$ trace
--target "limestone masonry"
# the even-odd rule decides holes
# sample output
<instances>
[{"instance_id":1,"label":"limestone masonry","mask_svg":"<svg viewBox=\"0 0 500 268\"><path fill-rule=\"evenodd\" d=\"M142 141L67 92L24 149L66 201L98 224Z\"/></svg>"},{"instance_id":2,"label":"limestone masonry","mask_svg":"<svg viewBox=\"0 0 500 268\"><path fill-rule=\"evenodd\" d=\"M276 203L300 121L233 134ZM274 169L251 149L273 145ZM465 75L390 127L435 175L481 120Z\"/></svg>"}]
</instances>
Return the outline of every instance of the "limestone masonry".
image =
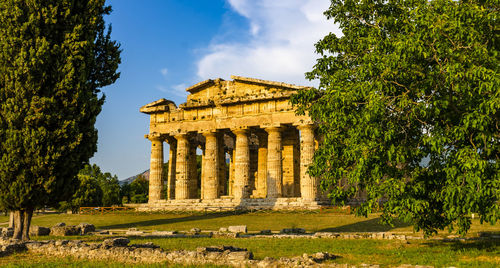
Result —
<instances>
[{"instance_id":1,"label":"limestone masonry","mask_svg":"<svg viewBox=\"0 0 500 268\"><path fill-rule=\"evenodd\" d=\"M318 189L318 180L308 175L306 171L311 162L317 142L314 133L314 124L308 116L297 116L289 100L290 96L298 90L307 88L289 84L236 76L231 76L232 82L219 79L203 81L186 89L189 93L186 103L180 104L178 108L173 101L161 99L141 107L140 111L150 115L150 127L149 134L144 136L152 142L149 190L149 203L139 208L141 210L200 210L213 208L312 209L318 208L324 198ZM169 143L169 160L168 174L163 174L163 142ZM202 152L201 179L198 175L196 157L197 149Z\"/></svg>"}]
</instances>

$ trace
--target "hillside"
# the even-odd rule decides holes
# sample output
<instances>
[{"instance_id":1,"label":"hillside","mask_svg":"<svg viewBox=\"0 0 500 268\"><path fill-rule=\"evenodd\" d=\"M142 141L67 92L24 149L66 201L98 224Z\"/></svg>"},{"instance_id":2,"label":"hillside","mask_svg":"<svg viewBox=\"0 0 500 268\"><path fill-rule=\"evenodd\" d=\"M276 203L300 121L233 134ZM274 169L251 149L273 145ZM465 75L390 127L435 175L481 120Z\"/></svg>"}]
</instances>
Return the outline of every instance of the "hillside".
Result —
<instances>
[{"instance_id":1,"label":"hillside","mask_svg":"<svg viewBox=\"0 0 500 268\"><path fill-rule=\"evenodd\" d=\"M120 185L129 184L133 182L136 178L142 175L145 179L149 181L149 173L150 175L149 169L143 172L128 178L119 181Z\"/></svg>"}]
</instances>

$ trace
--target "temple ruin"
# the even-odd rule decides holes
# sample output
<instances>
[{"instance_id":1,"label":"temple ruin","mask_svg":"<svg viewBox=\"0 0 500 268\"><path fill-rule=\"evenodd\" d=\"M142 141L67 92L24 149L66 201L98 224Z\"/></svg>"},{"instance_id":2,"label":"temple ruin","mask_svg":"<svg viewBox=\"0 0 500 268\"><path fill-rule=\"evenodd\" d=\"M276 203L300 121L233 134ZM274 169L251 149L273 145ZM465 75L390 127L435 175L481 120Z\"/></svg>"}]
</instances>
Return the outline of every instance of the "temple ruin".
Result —
<instances>
[{"instance_id":1,"label":"temple ruin","mask_svg":"<svg viewBox=\"0 0 500 268\"><path fill-rule=\"evenodd\" d=\"M306 171L311 162L317 142L314 133L314 124L308 116L297 116L289 100L290 96L298 90L306 87L271 81L235 76L231 76L232 81L226 81L222 79L206 80L187 88L188 93L187 101L178 107L171 100L161 99L141 107L139 111L150 115L150 131L145 137L151 141L151 158L149 188L149 203L142 206L142 210L169 210L176 209L199 210L210 208L258 208L281 209L314 209L319 207L322 197L318 188L318 180L308 175ZM168 174L163 174L163 165L164 161L163 146L165 141L169 146L169 158ZM197 150L202 155L201 176L197 172Z\"/></svg>"}]
</instances>

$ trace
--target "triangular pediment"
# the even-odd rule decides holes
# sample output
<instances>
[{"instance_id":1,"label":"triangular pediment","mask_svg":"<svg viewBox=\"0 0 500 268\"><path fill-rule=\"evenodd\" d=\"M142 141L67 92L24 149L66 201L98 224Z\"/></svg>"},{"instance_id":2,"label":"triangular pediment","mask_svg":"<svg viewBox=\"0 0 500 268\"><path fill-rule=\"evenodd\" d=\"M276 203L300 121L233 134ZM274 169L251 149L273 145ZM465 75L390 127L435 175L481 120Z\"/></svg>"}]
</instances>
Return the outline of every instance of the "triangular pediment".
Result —
<instances>
[{"instance_id":1,"label":"triangular pediment","mask_svg":"<svg viewBox=\"0 0 500 268\"><path fill-rule=\"evenodd\" d=\"M187 102L180 105L181 108L186 108L206 106L210 106L220 104L224 105L229 103L266 100L277 98L286 98L298 90L308 88L280 82L236 76L230 76L234 80L226 81L219 78L214 80L208 79L185 89L190 93L187 97Z\"/></svg>"}]
</instances>

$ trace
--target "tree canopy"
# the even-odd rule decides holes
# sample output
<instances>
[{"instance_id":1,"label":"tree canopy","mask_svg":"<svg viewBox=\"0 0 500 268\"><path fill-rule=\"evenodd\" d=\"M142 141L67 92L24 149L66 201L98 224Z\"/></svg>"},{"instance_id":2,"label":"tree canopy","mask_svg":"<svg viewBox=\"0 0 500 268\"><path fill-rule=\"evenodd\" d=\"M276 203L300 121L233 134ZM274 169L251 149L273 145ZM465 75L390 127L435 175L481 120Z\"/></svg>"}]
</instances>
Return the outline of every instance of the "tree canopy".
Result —
<instances>
[{"instance_id":1,"label":"tree canopy","mask_svg":"<svg viewBox=\"0 0 500 268\"><path fill-rule=\"evenodd\" d=\"M117 69L120 62L120 46L110 38L110 28L106 29L103 17L111 12L111 8L104 5L106 0L78 0L74 1L56 0L50 1L28 0L5 0L0 2L0 86L0 204L16 213L15 238L27 239L32 211L36 206L54 205L73 196L76 184L76 175L96 150L97 134L94 124L104 102L104 97L100 91L102 87L112 84L119 76Z\"/></svg>"},{"instance_id":2,"label":"tree canopy","mask_svg":"<svg viewBox=\"0 0 500 268\"><path fill-rule=\"evenodd\" d=\"M318 89L304 90L291 99L301 113L308 113L318 124L317 132L325 139L316 152L313 163L308 172L312 175L321 178L321 186L335 203L341 203L360 195L366 197L356 213L366 215L383 203L383 220L389 224L396 216L413 224L415 228L429 234L448 227L464 234L471 226L471 213L477 213L481 221L496 222L499 214L500 179L499 164L500 121L498 1L412 0L408 1L378 0L363 1L349 0L332 0L331 5L324 14L339 26L343 35L328 34L314 46L321 56L312 71L306 74L307 79L319 79Z\"/></svg>"},{"instance_id":3,"label":"tree canopy","mask_svg":"<svg viewBox=\"0 0 500 268\"><path fill-rule=\"evenodd\" d=\"M88 164L77 174L78 182L77 190L69 200L61 202L59 206L59 210L64 210L71 209L74 214L81 207L93 207L102 206L107 207L115 205L121 205L122 199L120 195L120 191L121 189L116 175L112 176L109 172L102 173L99 167L95 164L91 165Z\"/></svg>"}]
</instances>

